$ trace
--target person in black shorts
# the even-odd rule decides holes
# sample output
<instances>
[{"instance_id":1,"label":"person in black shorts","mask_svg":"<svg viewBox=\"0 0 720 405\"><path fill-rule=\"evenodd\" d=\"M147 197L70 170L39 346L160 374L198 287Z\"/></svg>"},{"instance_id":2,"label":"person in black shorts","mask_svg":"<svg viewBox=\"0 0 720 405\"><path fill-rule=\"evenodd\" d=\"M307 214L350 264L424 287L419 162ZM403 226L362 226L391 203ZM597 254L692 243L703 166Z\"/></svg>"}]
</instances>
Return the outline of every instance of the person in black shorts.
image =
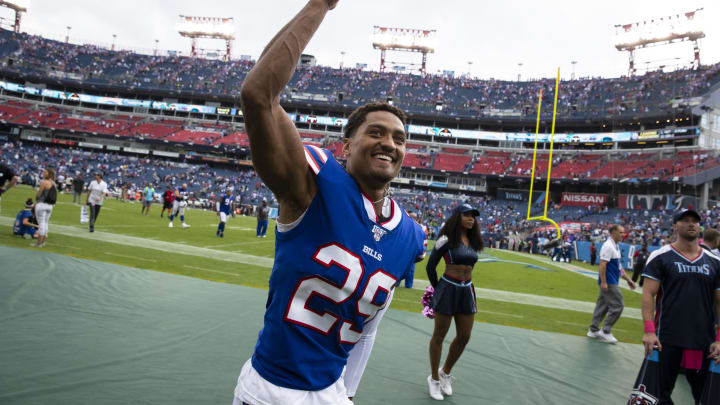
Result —
<instances>
[{"instance_id":1,"label":"person in black shorts","mask_svg":"<svg viewBox=\"0 0 720 405\"><path fill-rule=\"evenodd\" d=\"M646 263L649 256L648 246L644 242L640 250L636 251L633 257L634 264L633 269L632 281L637 282L640 278L639 285L642 286L643 284L643 280L640 276L644 268Z\"/></svg>"},{"instance_id":2,"label":"person in black shorts","mask_svg":"<svg viewBox=\"0 0 720 405\"><path fill-rule=\"evenodd\" d=\"M442 401L444 395L452 396L451 377L450 371L462 353L469 340L474 322L474 315L477 311L474 287L471 281L473 267L478 259L478 252L483 249L483 242L479 225L476 218L480 213L468 204L461 204L453 210L453 213L439 232L439 237L431 253L426 269L429 280L434 289L432 305L434 312L434 329L429 346L431 374L427 379L431 398ZM452 342L443 367L439 369L443 342L453 319L455 320L456 336ZM436 267L441 257L445 260L446 266L444 275L438 280Z\"/></svg>"},{"instance_id":3,"label":"person in black shorts","mask_svg":"<svg viewBox=\"0 0 720 405\"><path fill-rule=\"evenodd\" d=\"M681 367L685 369L695 403L699 404L710 359L720 362L720 344L715 324L716 315L720 315L720 258L699 246L698 239L701 217L693 210L685 210L674 215L673 222L677 237L676 241L653 252L649 257L642 275L645 279L642 303L642 312L644 323L644 334L642 339L647 357L655 346L659 352L660 388L659 405L673 404L671 396L677 376Z\"/></svg>"},{"instance_id":4,"label":"person in black shorts","mask_svg":"<svg viewBox=\"0 0 720 405\"><path fill-rule=\"evenodd\" d=\"M166 190L163 194L163 207L161 211L160 217L163 217L163 213L167 210L172 214L173 205L174 199L174 193L170 185L167 185Z\"/></svg>"}]
</instances>

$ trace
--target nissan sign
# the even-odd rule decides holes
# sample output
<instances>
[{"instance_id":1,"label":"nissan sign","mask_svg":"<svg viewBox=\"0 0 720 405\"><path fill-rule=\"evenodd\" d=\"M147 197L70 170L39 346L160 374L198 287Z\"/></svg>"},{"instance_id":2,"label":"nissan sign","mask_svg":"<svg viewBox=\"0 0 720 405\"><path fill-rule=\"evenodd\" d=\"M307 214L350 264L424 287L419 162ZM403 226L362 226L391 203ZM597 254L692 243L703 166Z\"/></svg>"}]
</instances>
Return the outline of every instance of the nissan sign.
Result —
<instances>
[{"instance_id":1,"label":"nissan sign","mask_svg":"<svg viewBox=\"0 0 720 405\"><path fill-rule=\"evenodd\" d=\"M604 206L607 202L607 196L603 194L575 193L562 193L562 205L567 206L580 206L584 207L597 206Z\"/></svg>"}]
</instances>

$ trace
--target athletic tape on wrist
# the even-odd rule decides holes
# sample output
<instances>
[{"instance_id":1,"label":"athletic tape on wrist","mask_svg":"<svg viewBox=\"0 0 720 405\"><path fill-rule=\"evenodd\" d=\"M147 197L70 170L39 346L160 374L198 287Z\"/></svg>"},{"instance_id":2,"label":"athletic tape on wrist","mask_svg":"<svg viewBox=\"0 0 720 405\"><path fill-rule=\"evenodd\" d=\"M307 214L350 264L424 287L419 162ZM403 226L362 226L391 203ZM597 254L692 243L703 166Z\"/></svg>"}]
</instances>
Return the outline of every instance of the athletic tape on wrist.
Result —
<instances>
[{"instance_id":1,"label":"athletic tape on wrist","mask_svg":"<svg viewBox=\"0 0 720 405\"><path fill-rule=\"evenodd\" d=\"M650 320L646 320L645 322L644 320L644 332L647 333L656 333L656 329L654 321Z\"/></svg>"}]
</instances>

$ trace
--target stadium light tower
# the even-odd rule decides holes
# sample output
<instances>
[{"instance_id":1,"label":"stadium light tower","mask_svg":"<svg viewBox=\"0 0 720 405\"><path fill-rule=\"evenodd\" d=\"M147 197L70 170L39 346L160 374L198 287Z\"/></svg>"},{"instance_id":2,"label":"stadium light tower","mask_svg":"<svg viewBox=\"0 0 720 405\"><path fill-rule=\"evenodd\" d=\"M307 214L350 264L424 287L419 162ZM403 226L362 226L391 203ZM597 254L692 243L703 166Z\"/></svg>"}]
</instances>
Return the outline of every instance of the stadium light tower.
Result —
<instances>
[{"instance_id":1,"label":"stadium light tower","mask_svg":"<svg viewBox=\"0 0 720 405\"><path fill-rule=\"evenodd\" d=\"M23 12L27 12L30 6L30 0L0 0L0 7L5 7L14 10L15 14L15 21L13 26L14 32L18 33L20 32L21 18Z\"/></svg>"},{"instance_id":2,"label":"stadium light tower","mask_svg":"<svg viewBox=\"0 0 720 405\"><path fill-rule=\"evenodd\" d=\"M113 40L111 48L112 52L113 51L115 50L116 40L117 34L112 34Z\"/></svg>"},{"instance_id":3,"label":"stadium light tower","mask_svg":"<svg viewBox=\"0 0 720 405\"><path fill-rule=\"evenodd\" d=\"M385 60L387 51L417 52L422 54L422 61L420 71L424 75L426 71L427 53L434 53L437 43L436 30L427 30L400 28L395 28L374 26L371 41L374 49L378 49L381 51L380 58L380 71L384 72L386 67Z\"/></svg>"},{"instance_id":4,"label":"stadium light tower","mask_svg":"<svg viewBox=\"0 0 720 405\"><path fill-rule=\"evenodd\" d=\"M635 50L656 46L660 46L692 40L694 48L694 57L692 63L693 68L697 69L700 65L700 54L698 40L705 37L705 34L700 26L700 20L698 16L704 8L700 8L689 12L633 23L616 25L616 50L629 52L629 68L628 73L631 77L636 73L635 60Z\"/></svg>"},{"instance_id":5,"label":"stadium light tower","mask_svg":"<svg viewBox=\"0 0 720 405\"><path fill-rule=\"evenodd\" d=\"M66 27L67 31L65 42L66 44L69 43L69 39L70 33L72 27L70 26L68 26Z\"/></svg>"},{"instance_id":6,"label":"stadium light tower","mask_svg":"<svg viewBox=\"0 0 720 405\"><path fill-rule=\"evenodd\" d=\"M234 19L231 17L196 17L180 15L177 25L177 30L181 36L191 38L191 52L192 56L197 56L197 39L202 38L226 40L226 60L230 60L232 49L232 43L235 38L235 30Z\"/></svg>"}]
</instances>

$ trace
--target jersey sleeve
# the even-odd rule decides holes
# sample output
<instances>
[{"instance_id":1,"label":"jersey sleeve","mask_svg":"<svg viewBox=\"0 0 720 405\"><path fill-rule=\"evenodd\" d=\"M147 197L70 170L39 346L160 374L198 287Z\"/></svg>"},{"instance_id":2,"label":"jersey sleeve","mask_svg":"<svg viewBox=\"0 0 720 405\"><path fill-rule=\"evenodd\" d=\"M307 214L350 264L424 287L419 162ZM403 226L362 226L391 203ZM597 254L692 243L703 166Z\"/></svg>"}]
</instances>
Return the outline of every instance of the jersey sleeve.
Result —
<instances>
[{"instance_id":1,"label":"jersey sleeve","mask_svg":"<svg viewBox=\"0 0 720 405\"><path fill-rule=\"evenodd\" d=\"M419 248L419 252L415 259L416 263L421 261L425 258L427 249L427 235L419 224L415 224L415 229L418 241L420 246Z\"/></svg>"},{"instance_id":2,"label":"jersey sleeve","mask_svg":"<svg viewBox=\"0 0 720 405\"><path fill-rule=\"evenodd\" d=\"M602 246L600 253L600 260L609 262L613 257L613 252L614 254L612 247L610 243L604 243Z\"/></svg>"},{"instance_id":3,"label":"jersey sleeve","mask_svg":"<svg viewBox=\"0 0 720 405\"><path fill-rule=\"evenodd\" d=\"M367 321L364 326L362 334L359 341L354 346L350 352L348 357L344 379L348 397L354 397L370 356L373 347L378 326L382 318L389 307L395 291L394 288L388 295L384 306L377 312L375 316Z\"/></svg>"},{"instance_id":4,"label":"jersey sleeve","mask_svg":"<svg viewBox=\"0 0 720 405\"><path fill-rule=\"evenodd\" d=\"M665 275L664 272L664 267L662 264L662 258L660 257L660 253L661 249L660 249L653 252L649 257L646 262L645 267L642 273L642 276L658 281L662 281Z\"/></svg>"},{"instance_id":5,"label":"jersey sleeve","mask_svg":"<svg viewBox=\"0 0 720 405\"><path fill-rule=\"evenodd\" d=\"M313 145L304 145L304 149L305 157L309 167L313 174L318 175L326 163L329 157L329 152L318 147Z\"/></svg>"}]
</instances>

